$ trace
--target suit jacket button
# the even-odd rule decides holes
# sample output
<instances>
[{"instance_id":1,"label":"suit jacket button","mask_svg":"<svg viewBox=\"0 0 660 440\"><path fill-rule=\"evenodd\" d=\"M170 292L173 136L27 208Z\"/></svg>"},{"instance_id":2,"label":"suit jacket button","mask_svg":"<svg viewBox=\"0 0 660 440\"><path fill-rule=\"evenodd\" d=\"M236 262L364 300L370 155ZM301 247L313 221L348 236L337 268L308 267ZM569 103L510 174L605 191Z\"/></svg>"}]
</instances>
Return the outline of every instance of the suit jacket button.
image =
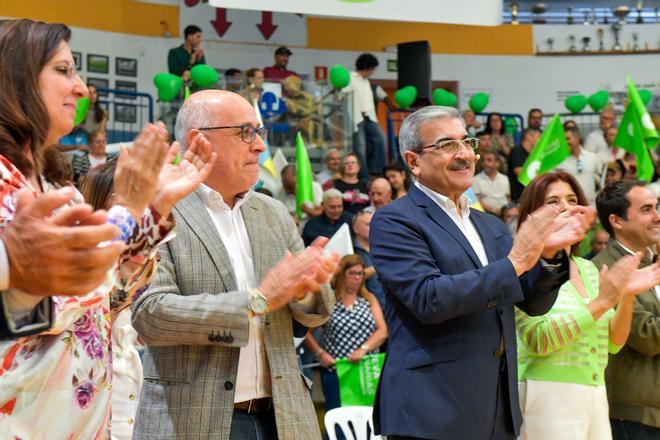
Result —
<instances>
[{"instance_id":1,"label":"suit jacket button","mask_svg":"<svg viewBox=\"0 0 660 440\"><path fill-rule=\"evenodd\" d=\"M226 381L224 384L224 386L225 390L230 391L232 390L234 386L232 382L230 381Z\"/></svg>"}]
</instances>

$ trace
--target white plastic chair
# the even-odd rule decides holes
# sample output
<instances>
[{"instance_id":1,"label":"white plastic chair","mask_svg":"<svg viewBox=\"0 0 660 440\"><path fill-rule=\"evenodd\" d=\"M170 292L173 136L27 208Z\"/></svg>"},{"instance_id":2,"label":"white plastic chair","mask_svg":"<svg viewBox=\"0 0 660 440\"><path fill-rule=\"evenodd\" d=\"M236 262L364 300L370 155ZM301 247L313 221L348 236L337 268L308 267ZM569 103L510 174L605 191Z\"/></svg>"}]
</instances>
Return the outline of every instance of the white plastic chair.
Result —
<instances>
[{"instance_id":1,"label":"white plastic chair","mask_svg":"<svg viewBox=\"0 0 660 440\"><path fill-rule=\"evenodd\" d=\"M380 440L383 438L374 434L372 418L373 407L365 406L349 406L332 409L326 413L324 419L326 430L328 434L329 440L337 440L335 429L335 424L339 425L344 434L346 440ZM355 438L349 425L350 421L355 432ZM369 437L369 426L371 435Z\"/></svg>"}]
</instances>

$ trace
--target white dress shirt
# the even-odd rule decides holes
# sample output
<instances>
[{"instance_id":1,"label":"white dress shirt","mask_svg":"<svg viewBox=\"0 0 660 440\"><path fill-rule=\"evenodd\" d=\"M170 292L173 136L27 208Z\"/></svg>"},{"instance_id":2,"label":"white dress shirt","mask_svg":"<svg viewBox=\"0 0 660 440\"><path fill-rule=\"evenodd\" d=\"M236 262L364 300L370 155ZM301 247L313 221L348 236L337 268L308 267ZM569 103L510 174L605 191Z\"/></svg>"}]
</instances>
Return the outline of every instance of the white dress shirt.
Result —
<instances>
[{"instance_id":1,"label":"white dress shirt","mask_svg":"<svg viewBox=\"0 0 660 440\"><path fill-rule=\"evenodd\" d=\"M489 264L483 243L478 232L470 220L470 209L471 201L466 195L462 195L460 201L460 214L458 211L454 202L446 196L436 192L425 186L417 180L414 184L423 192L431 198L451 219L462 232L477 255L483 267Z\"/></svg>"},{"instance_id":2,"label":"white dress shirt","mask_svg":"<svg viewBox=\"0 0 660 440\"><path fill-rule=\"evenodd\" d=\"M244 196L237 199L232 209L227 205L220 194L202 183L201 187L203 195L202 200L218 232L226 250L231 263L238 291L257 287L257 282L250 242L240 208L253 193L249 190ZM240 349L234 401L239 402L260 398L272 396L270 372L264 341L264 332L263 317L254 315L250 321L248 344Z\"/></svg>"},{"instance_id":3,"label":"white dress shirt","mask_svg":"<svg viewBox=\"0 0 660 440\"><path fill-rule=\"evenodd\" d=\"M374 96L369 79L364 77L357 72L353 71L350 74L350 83L341 92L353 92L354 131L357 131L358 124L363 121L365 116L374 122L378 122L374 102L374 98L381 101L388 97L386 93L380 86L376 87L376 96Z\"/></svg>"}]
</instances>

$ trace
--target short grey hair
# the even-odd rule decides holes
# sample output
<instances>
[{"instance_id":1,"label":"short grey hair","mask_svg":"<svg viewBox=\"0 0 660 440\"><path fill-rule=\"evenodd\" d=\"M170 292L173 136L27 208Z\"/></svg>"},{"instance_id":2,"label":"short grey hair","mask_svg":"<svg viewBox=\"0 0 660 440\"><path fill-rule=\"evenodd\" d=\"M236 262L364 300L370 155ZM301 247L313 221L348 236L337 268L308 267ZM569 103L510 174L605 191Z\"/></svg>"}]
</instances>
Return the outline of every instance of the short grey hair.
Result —
<instances>
[{"instance_id":1,"label":"short grey hair","mask_svg":"<svg viewBox=\"0 0 660 440\"><path fill-rule=\"evenodd\" d=\"M338 198L342 199L343 201L343 195L340 191L335 188L331 188L323 192L323 200L322 198L323 203L326 203L329 199Z\"/></svg>"},{"instance_id":2,"label":"short grey hair","mask_svg":"<svg viewBox=\"0 0 660 440\"><path fill-rule=\"evenodd\" d=\"M175 137L184 151L188 146L188 134L191 129L207 126L213 124L214 114L212 108L213 102L202 100L195 100L185 104L178 112L175 125Z\"/></svg>"},{"instance_id":3,"label":"short grey hair","mask_svg":"<svg viewBox=\"0 0 660 440\"><path fill-rule=\"evenodd\" d=\"M430 120L446 118L454 118L460 120L464 126L464 121L459 111L455 108L442 106L428 106L420 109L409 115L404 121L399 132L399 147L402 160L405 152L422 146L423 141L419 134L419 130L422 125Z\"/></svg>"}]
</instances>

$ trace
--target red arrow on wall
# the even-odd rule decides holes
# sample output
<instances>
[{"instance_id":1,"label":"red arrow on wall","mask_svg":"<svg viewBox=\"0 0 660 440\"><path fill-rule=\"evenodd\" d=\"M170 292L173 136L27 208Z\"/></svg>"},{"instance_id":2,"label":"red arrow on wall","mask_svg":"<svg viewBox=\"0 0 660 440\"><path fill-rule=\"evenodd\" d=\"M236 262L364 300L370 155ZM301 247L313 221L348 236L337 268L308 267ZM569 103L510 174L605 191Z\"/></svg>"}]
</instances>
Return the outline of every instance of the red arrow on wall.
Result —
<instances>
[{"instance_id":1,"label":"red arrow on wall","mask_svg":"<svg viewBox=\"0 0 660 440\"><path fill-rule=\"evenodd\" d=\"M232 23L227 21L227 8L216 8L216 16L215 20L210 21L210 22L220 37L223 37L227 30L231 27Z\"/></svg>"},{"instance_id":2,"label":"red arrow on wall","mask_svg":"<svg viewBox=\"0 0 660 440\"><path fill-rule=\"evenodd\" d=\"M278 27L277 25L274 25L272 20L273 16L273 12L262 11L262 22L256 25L263 36L267 40L271 39L270 38Z\"/></svg>"}]
</instances>

